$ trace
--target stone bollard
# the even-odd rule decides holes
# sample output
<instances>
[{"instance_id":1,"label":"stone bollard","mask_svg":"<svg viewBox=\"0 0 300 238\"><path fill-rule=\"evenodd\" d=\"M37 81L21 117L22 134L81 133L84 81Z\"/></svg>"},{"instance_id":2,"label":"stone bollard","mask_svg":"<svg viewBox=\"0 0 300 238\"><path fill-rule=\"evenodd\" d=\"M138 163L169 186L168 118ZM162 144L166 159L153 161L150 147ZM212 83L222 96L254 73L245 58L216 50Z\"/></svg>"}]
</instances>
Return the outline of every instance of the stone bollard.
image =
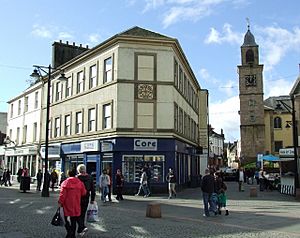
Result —
<instances>
[{"instance_id":1,"label":"stone bollard","mask_svg":"<svg viewBox=\"0 0 300 238\"><path fill-rule=\"evenodd\" d=\"M161 218L161 207L159 203L149 203L147 206L146 217L155 218Z\"/></svg>"},{"instance_id":2,"label":"stone bollard","mask_svg":"<svg viewBox=\"0 0 300 238\"><path fill-rule=\"evenodd\" d=\"M250 197L257 197L257 188L255 187L251 187L250 190Z\"/></svg>"}]
</instances>

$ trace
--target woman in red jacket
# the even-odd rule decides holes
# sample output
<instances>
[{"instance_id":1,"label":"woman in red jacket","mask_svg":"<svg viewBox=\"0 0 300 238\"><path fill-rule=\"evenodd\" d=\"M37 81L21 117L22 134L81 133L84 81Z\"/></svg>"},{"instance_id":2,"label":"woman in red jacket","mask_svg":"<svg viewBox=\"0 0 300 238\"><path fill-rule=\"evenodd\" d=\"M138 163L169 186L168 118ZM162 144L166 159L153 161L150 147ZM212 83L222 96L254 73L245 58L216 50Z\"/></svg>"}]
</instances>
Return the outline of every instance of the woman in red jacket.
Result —
<instances>
[{"instance_id":1,"label":"woman in red jacket","mask_svg":"<svg viewBox=\"0 0 300 238\"><path fill-rule=\"evenodd\" d=\"M59 202L58 200L59 206L63 207L64 214L65 218L65 227L67 231L67 238L75 238L76 236L76 223L77 223L81 213L81 208L80 204L81 200L81 197L85 196L86 192L85 186L84 185L79 179L75 177L76 173L74 170L68 172L69 178L64 181L61 186L61 189L59 197Z\"/></svg>"}]
</instances>

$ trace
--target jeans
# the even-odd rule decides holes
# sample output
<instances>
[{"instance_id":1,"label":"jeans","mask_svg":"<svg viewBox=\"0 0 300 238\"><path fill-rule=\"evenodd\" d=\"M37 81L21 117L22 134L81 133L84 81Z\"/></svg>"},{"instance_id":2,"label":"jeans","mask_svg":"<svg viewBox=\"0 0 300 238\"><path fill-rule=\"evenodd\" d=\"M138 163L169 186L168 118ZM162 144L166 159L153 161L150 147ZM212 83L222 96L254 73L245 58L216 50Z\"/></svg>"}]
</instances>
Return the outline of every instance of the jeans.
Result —
<instances>
[{"instance_id":1,"label":"jeans","mask_svg":"<svg viewBox=\"0 0 300 238\"><path fill-rule=\"evenodd\" d=\"M106 200L106 196L108 195L109 191L109 190L108 186L103 186L102 188L101 195L101 199L104 203Z\"/></svg>"},{"instance_id":2,"label":"jeans","mask_svg":"<svg viewBox=\"0 0 300 238\"><path fill-rule=\"evenodd\" d=\"M212 201L212 197L210 193L203 192L202 196L203 196L204 211L206 216L210 216L209 212L215 212L217 211L216 204Z\"/></svg>"}]
</instances>

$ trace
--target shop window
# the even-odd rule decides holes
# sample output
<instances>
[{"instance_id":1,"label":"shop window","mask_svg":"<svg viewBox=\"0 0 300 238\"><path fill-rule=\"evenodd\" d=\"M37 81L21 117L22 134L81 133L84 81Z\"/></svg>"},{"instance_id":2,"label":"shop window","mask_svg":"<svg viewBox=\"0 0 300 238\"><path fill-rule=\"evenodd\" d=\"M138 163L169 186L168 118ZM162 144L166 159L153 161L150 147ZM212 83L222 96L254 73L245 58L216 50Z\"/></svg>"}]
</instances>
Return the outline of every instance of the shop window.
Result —
<instances>
[{"instance_id":1,"label":"shop window","mask_svg":"<svg viewBox=\"0 0 300 238\"><path fill-rule=\"evenodd\" d=\"M157 156L158 155L125 155L123 156L122 165L122 169L124 177L126 182L134 182L138 183L140 181L140 177L142 172L142 169L145 168L149 169L150 179L151 183L160 183L165 181L165 177L164 173L165 169L165 157L161 155Z\"/></svg>"}]
</instances>

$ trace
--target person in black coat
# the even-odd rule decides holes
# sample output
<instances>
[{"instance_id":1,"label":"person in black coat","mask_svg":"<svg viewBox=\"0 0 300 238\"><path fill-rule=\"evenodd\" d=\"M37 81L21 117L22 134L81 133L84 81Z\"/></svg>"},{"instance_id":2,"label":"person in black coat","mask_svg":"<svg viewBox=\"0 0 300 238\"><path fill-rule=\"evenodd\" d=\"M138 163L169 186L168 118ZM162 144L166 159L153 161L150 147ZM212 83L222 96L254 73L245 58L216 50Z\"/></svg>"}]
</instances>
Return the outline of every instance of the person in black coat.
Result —
<instances>
[{"instance_id":1,"label":"person in black coat","mask_svg":"<svg viewBox=\"0 0 300 238\"><path fill-rule=\"evenodd\" d=\"M43 175L41 169L39 169L37 175L36 173L37 185L36 190L39 191L41 191L41 187Z\"/></svg>"},{"instance_id":2,"label":"person in black coat","mask_svg":"<svg viewBox=\"0 0 300 238\"><path fill-rule=\"evenodd\" d=\"M124 183L124 178L120 169L117 169L116 178L116 192L117 194L116 199L119 200L123 200L122 192Z\"/></svg>"},{"instance_id":3,"label":"person in black coat","mask_svg":"<svg viewBox=\"0 0 300 238\"><path fill-rule=\"evenodd\" d=\"M203 199L204 208L204 212L203 216L208 217L210 216L210 212L214 212L215 215L217 215L217 209L212 199L212 195L215 191L215 179L213 175L213 171L211 174L209 169L207 169L206 168L204 177L202 178L202 182L201 186Z\"/></svg>"},{"instance_id":4,"label":"person in black coat","mask_svg":"<svg viewBox=\"0 0 300 238\"><path fill-rule=\"evenodd\" d=\"M85 196L82 197L81 202L81 214L78 220L78 229L77 231L81 237L86 233L88 229L87 228L84 223L85 221L85 217L87 210L89 202L90 200L90 203L94 203L96 194L95 189L93 178L88 174L86 173L86 169L85 165L81 164L77 166L77 170L78 174L77 176L83 183L87 192Z\"/></svg>"}]
</instances>

